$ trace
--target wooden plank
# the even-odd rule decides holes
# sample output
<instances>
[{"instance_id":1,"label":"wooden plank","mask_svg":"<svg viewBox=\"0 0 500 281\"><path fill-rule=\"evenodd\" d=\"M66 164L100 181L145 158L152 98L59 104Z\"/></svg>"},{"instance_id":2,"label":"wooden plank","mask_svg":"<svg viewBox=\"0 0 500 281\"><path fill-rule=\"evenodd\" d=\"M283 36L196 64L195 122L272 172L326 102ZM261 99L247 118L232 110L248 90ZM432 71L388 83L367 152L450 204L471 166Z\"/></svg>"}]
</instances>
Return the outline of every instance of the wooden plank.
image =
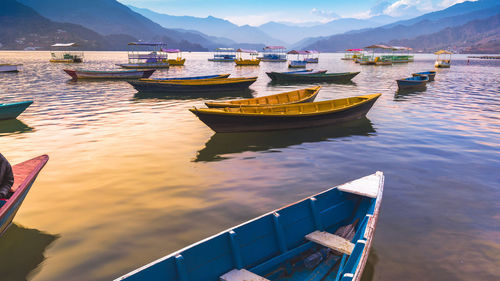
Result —
<instances>
[{"instance_id":1,"label":"wooden plank","mask_svg":"<svg viewBox=\"0 0 500 281\"><path fill-rule=\"evenodd\" d=\"M309 240L319 244L337 251L349 255L353 252L354 244L342 237L326 232L316 231L304 236Z\"/></svg>"},{"instance_id":2,"label":"wooden plank","mask_svg":"<svg viewBox=\"0 0 500 281\"><path fill-rule=\"evenodd\" d=\"M269 281L269 280L244 269L238 270L239 269L234 269L220 277L220 281Z\"/></svg>"},{"instance_id":3,"label":"wooden plank","mask_svg":"<svg viewBox=\"0 0 500 281\"><path fill-rule=\"evenodd\" d=\"M378 193L380 188L381 178L384 175L380 172L358 179L342 185L338 186L338 189L341 191L355 194L371 198L377 198Z\"/></svg>"}]
</instances>

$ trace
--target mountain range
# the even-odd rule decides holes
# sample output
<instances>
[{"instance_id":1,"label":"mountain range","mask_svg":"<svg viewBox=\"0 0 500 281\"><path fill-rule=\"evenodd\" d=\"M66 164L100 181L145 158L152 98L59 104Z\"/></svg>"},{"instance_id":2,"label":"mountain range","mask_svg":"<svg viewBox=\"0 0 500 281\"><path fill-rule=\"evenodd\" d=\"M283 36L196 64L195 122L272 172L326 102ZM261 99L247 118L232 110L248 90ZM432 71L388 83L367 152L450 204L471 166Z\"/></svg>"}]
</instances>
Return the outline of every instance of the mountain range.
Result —
<instances>
[{"instance_id":1,"label":"mountain range","mask_svg":"<svg viewBox=\"0 0 500 281\"><path fill-rule=\"evenodd\" d=\"M306 49L316 49L325 52L338 51L342 51L348 48L360 48L374 44L383 44L395 40L411 39L416 37L435 33L450 27L455 27L466 24L471 21L490 17L500 13L500 3L495 0L481 0L473 2L464 2L450 7L441 11L428 14L409 20L402 21L375 28L366 29L339 34L327 37L313 38L309 38L296 47ZM411 44L407 46L413 47Z\"/></svg>"},{"instance_id":2,"label":"mountain range","mask_svg":"<svg viewBox=\"0 0 500 281\"><path fill-rule=\"evenodd\" d=\"M46 48L51 44L58 42L79 42L83 49L94 50L126 50L126 43L132 41L159 41L168 42L170 48L178 48L188 51L205 51L220 47L259 49L266 45L283 45L297 49L316 49L323 52L342 51L347 48L356 48L378 43L409 46L419 50L430 51L439 48L453 48L466 51L499 52L498 45L499 30L495 26L498 22L495 17L500 13L500 2L493 0L468 1L454 5L442 10L403 20L383 15L364 19L341 18L325 23L311 21L307 23L271 22L258 26L236 25L226 20L210 16L205 18L167 15L140 8L126 6L115 0L0 0L0 49L22 49L26 47L39 47Z\"/></svg>"}]
</instances>

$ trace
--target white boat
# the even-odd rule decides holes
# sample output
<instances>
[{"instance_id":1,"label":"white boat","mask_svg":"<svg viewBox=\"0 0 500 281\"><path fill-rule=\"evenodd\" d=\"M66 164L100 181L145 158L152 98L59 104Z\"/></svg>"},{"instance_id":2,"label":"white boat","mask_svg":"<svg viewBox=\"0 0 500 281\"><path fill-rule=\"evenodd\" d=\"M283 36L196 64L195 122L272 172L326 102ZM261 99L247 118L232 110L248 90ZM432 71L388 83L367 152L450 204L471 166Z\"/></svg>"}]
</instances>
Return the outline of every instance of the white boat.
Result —
<instances>
[{"instance_id":1,"label":"white boat","mask_svg":"<svg viewBox=\"0 0 500 281\"><path fill-rule=\"evenodd\" d=\"M22 70L22 64L0 64L0 72L18 72Z\"/></svg>"}]
</instances>

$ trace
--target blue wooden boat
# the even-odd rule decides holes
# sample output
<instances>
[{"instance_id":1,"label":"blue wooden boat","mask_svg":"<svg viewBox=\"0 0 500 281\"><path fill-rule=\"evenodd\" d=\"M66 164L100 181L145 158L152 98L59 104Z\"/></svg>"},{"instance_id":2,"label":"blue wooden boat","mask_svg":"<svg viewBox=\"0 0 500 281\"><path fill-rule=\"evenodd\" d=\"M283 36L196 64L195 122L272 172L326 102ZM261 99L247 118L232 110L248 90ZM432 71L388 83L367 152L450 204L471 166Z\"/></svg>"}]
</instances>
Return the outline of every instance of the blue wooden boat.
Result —
<instances>
[{"instance_id":1,"label":"blue wooden boat","mask_svg":"<svg viewBox=\"0 0 500 281\"><path fill-rule=\"evenodd\" d=\"M415 77L411 77L397 80L398 88L401 89L407 89L420 88L425 87L426 83L430 80L428 76L413 76Z\"/></svg>"},{"instance_id":2,"label":"blue wooden boat","mask_svg":"<svg viewBox=\"0 0 500 281\"><path fill-rule=\"evenodd\" d=\"M285 72L266 72L267 76L273 80L277 79L276 77L280 75L281 74L320 74L325 73L328 71L326 70L318 70L307 69L303 70L297 70Z\"/></svg>"},{"instance_id":3,"label":"blue wooden boat","mask_svg":"<svg viewBox=\"0 0 500 281\"><path fill-rule=\"evenodd\" d=\"M11 194L9 199L0 199L0 235L2 235L8 228L35 180L38 174L48 161L49 158L46 154L32 159L16 165L12 167L14 175L14 183L11 189Z\"/></svg>"},{"instance_id":4,"label":"blue wooden boat","mask_svg":"<svg viewBox=\"0 0 500 281\"><path fill-rule=\"evenodd\" d=\"M360 280L365 266L373 239L383 194L384 177L382 171L327 190L229 229L157 260L115 280L143 280L154 281L158 280L185 281L217 281L270 280L274 281L295 280L339 280L343 281Z\"/></svg>"},{"instance_id":5,"label":"blue wooden boat","mask_svg":"<svg viewBox=\"0 0 500 281\"><path fill-rule=\"evenodd\" d=\"M412 76L427 76L429 78L429 82L435 80L436 71L427 71L423 72L413 73Z\"/></svg>"},{"instance_id":6,"label":"blue wooden boat","mask_svg":"<svg viewBox=\"0 0 500 281\"><path fill-rule=\"evenodd\" d=\"M1 104L0 102L0 120L15 119L30 106L33 102L34 101L25 101L21 102L5 104Z\"/></svg>"}]
</instances>

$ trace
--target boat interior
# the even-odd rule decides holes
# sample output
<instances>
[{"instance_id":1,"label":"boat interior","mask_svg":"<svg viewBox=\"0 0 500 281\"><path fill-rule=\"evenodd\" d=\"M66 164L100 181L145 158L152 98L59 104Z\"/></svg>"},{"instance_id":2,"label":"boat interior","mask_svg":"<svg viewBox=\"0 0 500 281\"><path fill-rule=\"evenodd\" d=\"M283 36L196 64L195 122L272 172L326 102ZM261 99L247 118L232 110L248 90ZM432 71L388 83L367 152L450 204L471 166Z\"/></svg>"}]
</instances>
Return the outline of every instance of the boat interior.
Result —
<instances>
[{"instance_id":1,"label":"boat interior","mask_svg":"<svg viewBox=\"0 0 500 281\"><path fill-rule=\"evenodd\" d=\"M263 114L272 115L285 114L289 115L298 114L310 114L331 111L353 106L373 98L380 94L375 94L373 95L369 95L332 100L322 101L320 102L304 103L295 104L279 106L259 107L249 107L229 108L229 107L217 109L200 109L204 111L208 111L243 114Z\"/></svg>"},{"instance_id":2,"label":"boat interior","mask_svg":"<svg viewBox=\"0 0 500 281\"><path fill-rule=\"evenodd\" d=\"M285 104L297 102L309 98L319 91L321 87L316 87L314 88L310 88L297 90L276 95L266 96L250 99L229 101L225 103L241 105L262 105L281 104Z\"/></svg>"},{"instance_id":3,"label":"boat interior","mask_svg":"<svg viewBox=\"0 0 500 281\"><path fill-rule=\"evenodd\" d=\"M381 187L378 183L383 180L378 173L358 180L370 181L373 183L369 189L363 191L357 190L356 181L331 189L288 206L274 211L209 238L147 265L124 279L131 280L212 280L238 281L247 280L271 280L275 281L310 280L351 280L363 255L365 246L370 245L376 219L377 199L382 191Z\"/></svg>"}]
</instances>

